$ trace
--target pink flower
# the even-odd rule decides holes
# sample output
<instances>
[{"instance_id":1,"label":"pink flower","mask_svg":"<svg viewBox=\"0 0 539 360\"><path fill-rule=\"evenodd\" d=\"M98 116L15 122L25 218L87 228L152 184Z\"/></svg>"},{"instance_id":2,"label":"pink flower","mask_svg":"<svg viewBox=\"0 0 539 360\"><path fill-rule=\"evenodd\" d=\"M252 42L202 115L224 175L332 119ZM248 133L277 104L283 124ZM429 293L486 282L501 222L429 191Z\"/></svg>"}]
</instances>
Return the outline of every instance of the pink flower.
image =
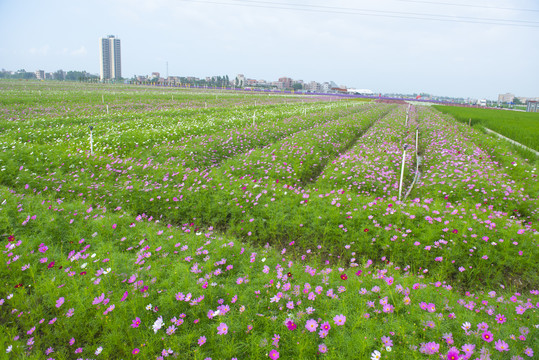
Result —
<instances>
[{"instance_id":1,"label":"pink flower","mask_svg":"<svg viewBox=\"0 0 539 360\"><path fill-rule=\"evenodd\" d=\"M275 360L279 358L279 352L277 350L273 349L269 352L269 354L268 355L270 359Z\"/></svg>"},{"instance_id":2,"label":"pink flower","mask_svg":"<svg viewBox=\"0 0 539 360\"><path fill-rule=\"evenodd\" d=\"M320 344L319 347L319 352L322 353L326 353L327 351L328 350L326 345L324 344Z\"/></svg>"},{"instance_id":3,"label":"pink flower","mask_svg":"<svg viewBox=\"0 0 539 360\"><path fill-rule=\"evenodd\" d=\"M505 322L506 322L506 317L504 315L500 314L498 314L497 316L496 314L496 319L497 323L502 324Z\"/></svg>"},{"instance_id":4,"label":"pink flower","mask_svg":"<svg viewBox=\"0 0 539 360\"><path fill-rule=\"evenodd\" d=\"M201 336L198 340L198 345L201 346L206 342L206 338L205 336Z\"/></svg>"},{"instance_id":5,"label":"pink flower","mask_svg":"<svg viewBox=\"0 0 539 360\"><path fill-rule=\"evenodd\" d=\"M56 307L59 308L61 307L64 302L64 297L60 297L56 302Z\"/></svg>"},{"instance_id":6,"label":"pink flower","mask_svg":"<svg viewBox=\"0 0 539 360\"><path fill-rule=\"evenodd\" d=\"M137 354L140 352L140 349L136 348L134 348L132 352L132 354L136 355Z\"/></svg>"},{"instance_id":7,"label":"pink flower","mask_svg":"<svg viewBox=\"0 0 539 360\"><path fill-rule=\"evenodd\" d=\"M228 330L228 328L226 324L221 322L217 329L218 331L218 335L222 335L227 334Z\"/></svg>"},{"instance_id":8,"label":"pink flower","mask_svg":"<svg viewBox=\"0 0 539 360\"><path fill-rule=\"evenodd\" d=\"M94 305L96 305L102 302L105 298L105 296L103 292L99 297L94 298L93 302L91 303Z\"/></svg>"},{"instance_id":9,"label":"pink flower","mask_svg":"<svg viewBox=\"0 0 539 360\"><path fill-rule=\"evenodd\" d=\"M346 320L346 318L345 316L341 314L342 315L338 315L333 318L334 321L337 326L341 326L345 324Z\"/></svg>"},{"instance_id":10,"label":"pink flower","mask_svg":"<svg viewBox=\"0 0 539 360\"><path fill-rule=\"evenodd\" d=\"M122 302L126 300L128 296L128 295L129 294L127 290L122 297L120 301Z\"/></svg>"},{"instance_id":11,"label":"pink flower","mask_svg":"<svg viewBox=\"0 0 539 360\"><path fill-rule=\"evenodd\" d=\"M316 331L317 327L318 327L318 323L313 319L311 319L307 321L305 326L308 331L312 332Z\"/></svg>"},{"instance_id":12,"label":"pink flower","mask_svg":"<svg viewBox=\"0 0 539 360\"><path fill-rule=\"evenodd\" d=\"M509 347L507 343L500 339L501 340L496 341L495 344L495 348L500 352L505 351L509 351Z\"/></svg>"}]
</instances>

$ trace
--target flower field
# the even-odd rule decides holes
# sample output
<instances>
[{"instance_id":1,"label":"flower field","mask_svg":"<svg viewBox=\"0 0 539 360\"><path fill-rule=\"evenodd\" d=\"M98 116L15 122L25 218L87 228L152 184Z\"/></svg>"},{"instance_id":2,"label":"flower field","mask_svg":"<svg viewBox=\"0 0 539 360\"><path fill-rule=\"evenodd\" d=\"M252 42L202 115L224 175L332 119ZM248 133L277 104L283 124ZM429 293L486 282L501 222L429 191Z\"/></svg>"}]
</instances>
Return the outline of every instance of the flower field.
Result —
<instances>
[{"instance_id":1,"label":"flower field","mask_svg":"<svg viewBox=\"0 0 539 360\"><path fill-rule=\"evenodd\" d=\"M539 250L538 246L539 186L535 161L522 158L507 145L429 107L377 103L341 98L270 95L226 91L4 81L0 83L0 348L1 357L21 359L349 359L533 359L539 350ZM403 188L399 189L404 148Z\"/></svg>"},{"instance_id":2,"label":"flower field","mask_svg":"<svg viewBox=\"0 0 539 360\"><path fill-rule=\"evenodd\" d=\"M435 106L436 109L444 113L450 114L463 123L469 123L473 126L489 128L534 150L539 151L539 114L530 112L506 111L501 111L494 109L471 108L450 106ZM534 156L527 151L517 148L525 156L529 156L532 160Z\"/></svg>"}]
</instances>

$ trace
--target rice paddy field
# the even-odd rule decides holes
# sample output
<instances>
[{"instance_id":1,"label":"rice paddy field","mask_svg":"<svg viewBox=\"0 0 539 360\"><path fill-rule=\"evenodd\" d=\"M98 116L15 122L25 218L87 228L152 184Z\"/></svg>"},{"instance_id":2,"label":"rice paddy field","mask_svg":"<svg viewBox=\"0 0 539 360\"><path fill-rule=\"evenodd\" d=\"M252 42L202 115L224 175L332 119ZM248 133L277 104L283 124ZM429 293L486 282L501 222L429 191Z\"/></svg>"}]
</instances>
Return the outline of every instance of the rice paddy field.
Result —
<instances>
[{"instance_id":1,"label":"rice paddy field","mask_svg":"<svg viewBox=\"0 0 539 360\"><path fill-rule=\"evenodd\" d=\"M431 107L360 101L353 99L223 91L39 82L1 81L0 90L0 355L9 359L391 359L535 359L539 350L539 250L538 246L539 188L535 159L525 159L509 145Z\"/></svg>"}]
</instances>

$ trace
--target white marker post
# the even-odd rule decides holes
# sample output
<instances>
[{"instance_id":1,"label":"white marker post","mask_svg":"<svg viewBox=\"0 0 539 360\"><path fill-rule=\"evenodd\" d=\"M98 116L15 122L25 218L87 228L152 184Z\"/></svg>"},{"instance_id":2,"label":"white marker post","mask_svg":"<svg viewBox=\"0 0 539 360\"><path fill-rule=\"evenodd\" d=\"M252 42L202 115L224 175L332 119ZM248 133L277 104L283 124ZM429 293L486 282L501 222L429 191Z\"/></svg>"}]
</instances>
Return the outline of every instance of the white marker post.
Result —
<instances>
[{"instance_id":1,"label":"white marker post","mask_svg":"<svg viewBox=\"0 0 539 360\"><path fill-rule=\"evenodd\" d=\"M400 177L399 190L399 201L401 200L402 194L402 187L404 171L405 163L405 157L407 145L404 145L403 155L402 160L401 173Z\"/></svg>"},{"instance_id":2,"label":"white marker post","mask_svg":"<svg viewBox=\"0 0 539 360\"><path fill-rule=\"evenodd\" d=\"M107 116L109 113L109 107L107 103L106 108Z\"/></svg>"},{"instance_id":3,"label":"white marker post","mask_svg":"<svg viewBox=\"0 0 539 360\"><path fill-rule=\"evenodd\" d=\"M255 127L256 112L257 111L254 111L253 118L253 127Z\"/></svg>"},{"instance_id":4,"label":"white marker post","mask_svg":"<svg viewBox=\"0 0 539 360\"><path fill-rule=\"evenodd\" d=\"M90 141L91 151L91 155L93 155L93 138L92 134L93 126L90 125L89 127L90 131Z\"/></svg>"},{"instance_id":5,"label":"white marker post","mask_svg":"<svg viewBox=\"0 0 539 360\"><path fill-rule=\"evenodd\" d=\"M102 95L102 103L104 103L104 95Z\"/></svg>"}]
</instances>

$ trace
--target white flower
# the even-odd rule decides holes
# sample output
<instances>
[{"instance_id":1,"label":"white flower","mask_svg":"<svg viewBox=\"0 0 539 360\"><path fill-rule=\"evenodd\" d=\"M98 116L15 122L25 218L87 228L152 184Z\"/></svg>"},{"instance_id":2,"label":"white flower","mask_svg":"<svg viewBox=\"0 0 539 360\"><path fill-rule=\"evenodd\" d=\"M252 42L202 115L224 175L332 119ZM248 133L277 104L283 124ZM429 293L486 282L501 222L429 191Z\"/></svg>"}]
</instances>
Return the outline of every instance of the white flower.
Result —
<instances>
[{"instance_id":1,"label":"white flower","mask_svg":"<svg viewBox=\"0 0 539 360\"><path fill-rule=\"evenodd\" d=\"M464 322L461 328L466 331L470 329L471 328L471 324L469 322L465 322L465 324Z\"/></svg>"},{"instance_id":2,"label":"white flower","mask_svg":"<svg viewBox=\"0 0 539 360\"><path fill-rule=\"evenodd\" d=\"M111 268L107 268L103 273L104 274L108 274L111 270Z\"/></svg>"},{"instance_id":3,"label":"white flower","mask_svg":"<svg viewBox=\"0 0 539 360\"><path fill-rule=\"evenodd\" d=\"M266 258L264 258L260 261L265 262L266 260Z\"/></svg>"},{"instance_id":4,"label":"white flower","mask_svg":"<svg viewBox=\"0 0 539 360\"><path fill-rule=\"evenodd\" d=\"M155 321L155 322L152 327L154 331L154 333L158 333L157 332L163 325L163 320L161 316Z\"/></svg>"},{"instance_id":5,"label":"white flower","mask_svg":"<svg viewBox=\"0 0 539 360\"><path fill-rule=\"evenodd\" d=\"M9 345L6 350L6 353L10 353L12 350L12 345Z\"/></svg>"},{"instance_id":6,"label":"white flower","mask_svg":"<svg viewBox=\"0 0 539 360\"><path fill-rule=\"evenodd\" d=\"M81 268L84 269L87 265L87 263L85 263L81 265Z\"/></svg>"},{"instance_id":7,"label":"white flower","mask_svg":"<svg viewBox=\"0 0 539 360\"><path fill-rule=\"evenodd\" d=\"M91 258L94 258L96 255L96 253L95 253L91 255Z\"/></svg>"},{"instance_id":8,"label":"white flower","mask_svg":"<svg viewBox=\"0 0 539 360\"><path fill-rule=\"evenodd\" d=\"M379 351L375 350L374 351L371 355L371 360L379 360L381 357L381 353Z\"/></svg>"},{"instance_id":9,"label":"white flower","mask_svg":"<svg viewBox=\"0 0 539 360\"><path fill-rule=\"evenodd\" d=\"M100 346L100 348L99 346L95 352L95 355L99 355L102 351L104 349Z\"/></svg>"},{"instance_id":10,"label":"white flower","mask_svg":"<svg viewBox=\"0 0 539 360\"><path fill-rule=\"evenodd\" d=\"M151 303L146 306L146 310L150 310L149 311L153 309L151 308L153 308Z\"/></svg>"},{"instance_id":11,"label":"white flower","mask_svg":"<svg viewBox=\"0 0 539 360\"><path fill-rule=\"evenodd\" d=\"M12 292L11 295L10 293L7 297L8 300L12 298L13 296Z\"/></svg>"},{"instance_id":12,"label":"white flower","mask_svg":"<svg viewBox=\"0 0 539 360\"><path fill-rule=\"evenodd\" d=\"M388 346L385 348L387 352L391 352L392 348Z\"/></svg>"},{"instance_id":13,"label":"white flower","mask_svg":"<svg viewBox=\"0 0 539 360\"><path fill-rule=\"evenodd\" d=\"M218 311L213 312L213 317L220 315L220 310L216 310Z\"/></svg>"}]
</instances>

